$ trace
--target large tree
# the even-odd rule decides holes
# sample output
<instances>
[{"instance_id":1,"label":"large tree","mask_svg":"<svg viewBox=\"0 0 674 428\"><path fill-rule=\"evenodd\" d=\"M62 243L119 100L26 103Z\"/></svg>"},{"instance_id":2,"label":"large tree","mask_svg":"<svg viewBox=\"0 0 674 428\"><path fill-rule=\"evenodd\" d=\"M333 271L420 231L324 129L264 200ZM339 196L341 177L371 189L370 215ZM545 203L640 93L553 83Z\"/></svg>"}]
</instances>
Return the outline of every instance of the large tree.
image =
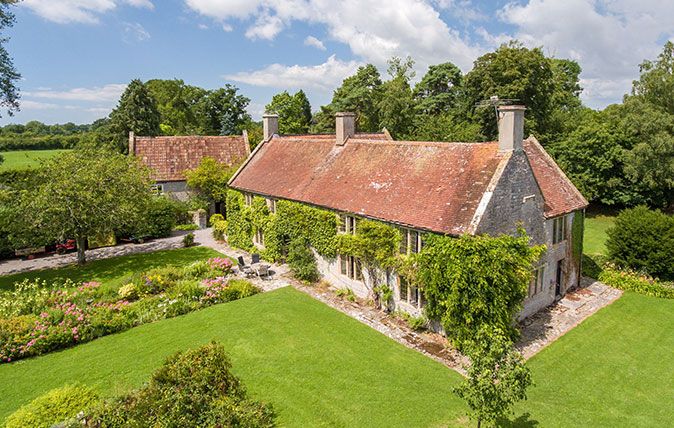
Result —
<instances>
[{"instance_id":1,"label":"large tree","mask_svg":"<svg viewBox=\"0 0 674 428\"><path fill-rule=\"evenodd\" d=\"M4 36L4 30L9 27L14 26L15 18L10 9L19 0L0 0L0 106L6 109L7 114L12 116L14 112L19 111L19 90L16 83L20 80L21 76L16 69L10 56L5 46L6 42L10 39Z\"/></svg>"},{"instance_id":2,"label":"large tree","mask_svg":"<svg viewBox=\"0 0 674 428\"><path fill-rule=\"evenodd\" d=\"M414 77L413 67L414 63L410 57L404 60L400 58L394 57L389 62L388 74L392 78L381 85L381 96L377 105L380 124L380 128L385 128L392 134L394 138L401 139L409 137L414 122L415 104L410 82Z\"/></svg>"},{"instance_id":3,"label":"large tree","mask_svg":"<svg viewBox=\"0 0 674 428\"><path fill-rule=\"evenodd\" d=\"M302 89L291 96L286 90L273 96L272 101L265 108L267 112L279 114L279 132L282 134L302 134L307 133L312 120L311 107L309 101Z\"/></svg>"},{"instance_id":4,"label":"large tree","mask_svg":"<svg viewBox=\"0 0 674 428\"><path fill-rule=\"evenodd\" d=\"M134 79L129 84L121 96L117 106L110 114L110 130L114 136L117 148L122 152L126 152L128 149L127 141L129 132L132 131L137 135L148 136L155 136L160 134L160 114L157 108L156 102L150 93L146 85L138 79Z\"/></svg>"},{"instance_id":5,"label":"large tree","mask_svg":"<svg viewBox=\"0 0 674 428\"><path fill-rule=\"evenodd\" d=\"M655 61L645 60L640 66L640 79L634 82L632 93L635 95L644 97L650 103L661 107L669 114L674 115L674 42L668 41L664 45L663 50Z\"/></svg>"},{"instance_id":6,"label":"large tree","mask_svg":"<svg viewBox=\"0 0 674 428\"><path fill-rule=\"evenodd\" d=\"M204 89L194 86L186 85L183 80L175 79L170 80L154 79L148 81L146 85L152 97L156 100L161 119L161 129L163 134L168 135L179 135L192 134L198 132L198 122L194 106L209 92Z\"/></svg>"},{"instance_id":7,"label":"large tree","mask_svg":"<svg viewBox=\"0 0 674 428\"><path fill-rule=\"evenodd\" d=\"M482 127L483 133L489 138L495 138L497 134L497 125L494 109L490 107L475 107L492 96L497 96L502 99L515 99L517 104L524 104L528 109L525 122L527 131L539 135L545 133L553 107L552 99L555 91L554 75L550 61L545 56L541 48L528 49L518 42L512 41L500 46L496 51L485 54L477 59L472 70L465 76L464 85L469 113L475 113Z\"/></svg>"},{"instance_id":8,"label":"large tree","mask_svg":"<svg viewBox=\"0 0 674 428\"><path fill-rule=\"evenodd\" d=\"M107 233L131 224L141 215L151 194L149 188L150 183L148 170L140 166L136 158L109 151L99 150L75 150L47 160L38 171L40 185L29 192L23 192L19 202L21 217L14 226L28 232L38 230L56 239L72 238L76 239L78 250L77 257L79 265L86 262L85 253L87 238Z\"/></svg>"},{"instance_id":9,"label":"large tree","mask_svg":"<svg viewBox=\"0 0 674 428\"><path fill-rule=\"evenodd\" d=\"M246 112L250 99L238 93L238 88L227 83L224 88L220 88L209 92L203 97L199 101L195 107L195 111L200 125L200 133L208 135L232 135L241 133L243 129L244 124L250 120L250 115Z\"/></svg>"},{"instance_id":10,"label":"large tree","mask_svg":"<svg viewBox=\"0 0 674 428\"><path fill-rule=\"evenodd\" d=\"M334 91L332 100L329 105L321 107L321 111L316 115L314 131L325 132L334 131L335 124L334 117L335 112L352 112L356 114L356 129L365 132L374 132L379 130L380 123L378 109L378 105L381 98L381 88L382 82L380 73L372 63L358 68L357 72L343 81L341 86Z\"/></svg>"},{"instance_id":11,"label":"large tree","mask_svg":"<svg viewBox=\"0 0 674 428\"><path fill-rule=\"evenodd\" d=\"M414 86L414 96L417 101L417 109L420 113L427 114L437 114L447 112L455 108L460 96L460 91L462 80L462 74L459 68L450 62L430 66L427 72L419 82Z\"/></svg>"}]
</instances>

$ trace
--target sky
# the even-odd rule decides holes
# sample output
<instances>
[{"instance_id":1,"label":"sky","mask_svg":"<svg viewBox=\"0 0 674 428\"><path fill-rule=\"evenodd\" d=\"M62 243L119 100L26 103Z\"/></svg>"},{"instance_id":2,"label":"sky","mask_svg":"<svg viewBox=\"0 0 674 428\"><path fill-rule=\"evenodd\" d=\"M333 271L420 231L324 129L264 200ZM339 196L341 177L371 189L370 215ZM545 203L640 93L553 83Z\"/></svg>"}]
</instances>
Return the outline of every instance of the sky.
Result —
<instances>
[{"instance_id":1,"label":"sky","mask_svg":"<svg viewBox=\"0 0 674 428\"><path fill-rule=\"evenodd\" d=\"M3 113L0 124L39 120L46 123L89 123L108 114L131 79L179 78L190 84L214 90L229 82L240 88L240 92L251 99L249 113L258 120L273 95L279 91L305 89L314 110L330 101L333 90L362 64L373 63L385 74L387 58L412 56L419 79L430 65L450 61L467 73L476 58L515 37L529 47L542 47L548 56L574 59L582 66L583 103L596 109L620 101L640 72L638 65L645 59L655 59L667 40L674 40L674 0L502 0L494 1L446 0L23 0L14 10L18 22L2 36L10 36L7 47L22 78L19 84L21 91L21 111L12 118Z\"/></svg>"}]
</instances>

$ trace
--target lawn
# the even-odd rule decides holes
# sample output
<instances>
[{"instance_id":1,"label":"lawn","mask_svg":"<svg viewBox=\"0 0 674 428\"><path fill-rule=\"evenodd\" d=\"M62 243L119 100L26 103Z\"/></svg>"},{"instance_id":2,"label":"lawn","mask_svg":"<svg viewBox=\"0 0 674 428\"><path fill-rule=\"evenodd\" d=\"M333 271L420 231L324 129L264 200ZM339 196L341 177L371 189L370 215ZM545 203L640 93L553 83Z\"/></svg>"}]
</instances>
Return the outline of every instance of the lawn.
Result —
<instances>
[{"instance_id":1,"label":"lawn","mask_svg":"<svg viewBox=\"0 0 674 428\"><path fill-rule=\"evenodd\" d=\"M39 166L40 161L53 157L69 150L26 150L24 151L14 151L0 152L0 153L4 158L4 162L0 166L0 171L15 170L22 170L34 167Z\"/></svg>"},{"instance_id":2,"label":"lawn","mask_svg":"<svg viewBox=\"0 0 674 428\"><path fill-rule=\"evenodd\" d=\"M28 278L30 279L38 277L50 281L62 281L69 278L76 282L87 281L95 281L114 286L133 273L145 271L150 269L167 265L173 265L180 266L189 264L197 260L201 260L212 257L222 257L221 253L206 247L190 247L192 248L159 251L151 253L137 254L92 261L81 267L74 265L58 269L41 270L6 276L0 276L0 290L11 288L15 282Z\"/></svg>"},{"instance_id":3,"label":"lawn","mask_svg":"<svg viewBox=\"0 0 674 428\"><path fill-rule=\"evenodd\" d=\"M71 382L81 382L92 386L107 396L141 385L165 357L178 350L196 347L214 339L224 344L231 354L235 373L241 376L253 397L272 403L278 412L280 426L440 426L455 422L464 412L463 404L452 395L451 389L460 379L459 375L440 364L393 341L364 325L290 287L215 306L179 317L141 326L120 334L104 337L68 350L0 366L0 420L23 403L52 388Z\"/></svg>"},{"instance_id":4,"label":"lawn","mask_svg":"<svg viewBox=\"0 0 674 428\"><path fill-rule=\"evenodd\" d=\"M606 233L607 229L613 225L615 219L615 215L601 214L588 214L585 220L584 241L584 253L589 254L606 254L606 247L605 245L607 237Z\"/></svg>"},{"instance_id":5,"label":"lawn","mask_svg":"<svg viewBox=\"0 0 674 428\"><path fill-rule=\"evenodd\" d=\"M674 361L672 352L674 348L674 301L646 296L627 292L616 302L598 312L534 357L529 362L536 386L530 390L529 400L521 407L531 414L529 421L537 420L542 427L559 426L643 427L670 426L674 418Z\"/></svg>"}]
</instances>

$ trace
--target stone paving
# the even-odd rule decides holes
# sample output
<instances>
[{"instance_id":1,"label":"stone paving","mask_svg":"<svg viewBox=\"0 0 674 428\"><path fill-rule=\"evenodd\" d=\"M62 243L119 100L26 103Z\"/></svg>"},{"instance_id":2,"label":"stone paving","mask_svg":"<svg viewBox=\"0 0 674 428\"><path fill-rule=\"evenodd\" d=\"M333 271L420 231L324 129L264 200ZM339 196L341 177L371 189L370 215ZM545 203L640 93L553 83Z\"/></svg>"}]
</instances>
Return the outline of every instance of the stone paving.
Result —
<instances>
[{"instance_id":1,"label":"stone paving","mask_svg":"<svg viewBox=\"0 0 674 428\"><path fill-rule=\"evenodd\" d=\"M334 291L324 283L310 286L295 280L291 275L286 265L271 264L272 275L268 278L248 278L265 292L288 286L292 286L333 308L340 311L404 345L418 351L463 374L463 368L467 361L459 352L447 345L447 340L440 334L429 332L414 332L404 320L376 309L361 300L353 302L336 295ZM579 289L567 293L565 297L553 305L524 320L520 324L522 335L517 347L527 359L531 357L597 311L613 302L621 296L622 292L588 278L583 278ZM182 234L141 244L128 244L91 250L87 252L87 259L92 260L182 247ZM12 260L0 262L0 275L5 275L39 269L60 267L77 262L75 254L51 256L32 260ZM196 243L212 248L232 258L243 256L247 262L251 259L249 253L229 247L226 243L217 241L212 236L210 229L194 231Z\"/></svg>"},{"instance_id":2,"label":"stone paving","mask_svg":"<svg viewBox=\"0 0 674 428\"><path fill-rule=\"evenodd\" d=\"M581 287L568 293L558 302L524 320L521 324L522 335L517 347L526 359L531 357L582 322L600 309L612 303L622 295L622 291L608 286L591 278L582 278Z\"/></svg>"}]
</instances>

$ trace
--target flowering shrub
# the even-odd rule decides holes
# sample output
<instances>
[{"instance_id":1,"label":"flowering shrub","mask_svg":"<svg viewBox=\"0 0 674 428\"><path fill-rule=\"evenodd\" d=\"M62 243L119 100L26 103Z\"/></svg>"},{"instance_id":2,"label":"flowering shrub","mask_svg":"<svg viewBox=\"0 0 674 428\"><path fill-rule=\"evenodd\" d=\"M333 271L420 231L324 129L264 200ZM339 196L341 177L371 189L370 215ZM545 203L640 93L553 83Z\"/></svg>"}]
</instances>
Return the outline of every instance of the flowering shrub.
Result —
<instances>
[{"instance_id":1,"label":"flowering shrub","mask_svg":"<svg viewBox=\"0 0 674 428\"><path fill-rule=\"evenodd\" d=\"M208 263L209 267L213 270L218 270L224 275L231 273L233 265L230 259L221 257L212 258L208 259Z\"/></svg>"},{"instance_id":2,"label":"flowering shrub","mask_svg":"<svg viewBox=\"0 0 674 428\"><path fill-rule=\"evenodd\" d=\"M255 294L260 291L247 281L227 278L232 270L232 262L226 258L217 257L194 263L184 268L164 267L134 275L127 283L117 289L94 281L77 284L70 281L60 284L49 284L38 279L17 283L12 291L0 292L0 363L42 354L91 340L97 337L122 331L138 325L187 313L204 307L245 297Z\"/></svg>"},{"instance_id":3,"label":"flowering shrub","mask_svg":"<svg viewBox=\"0 0 674 428\"><path fill-rule=\"evenodd\" d=\"M611 263L606 263L598 277L599 280L613 287L627 291L631 291L650 296L663 298L674 299L674 286L668 284L660 281L646 274L637 272L629 269L621 269Z\"/></svg>"}]
</instances>

